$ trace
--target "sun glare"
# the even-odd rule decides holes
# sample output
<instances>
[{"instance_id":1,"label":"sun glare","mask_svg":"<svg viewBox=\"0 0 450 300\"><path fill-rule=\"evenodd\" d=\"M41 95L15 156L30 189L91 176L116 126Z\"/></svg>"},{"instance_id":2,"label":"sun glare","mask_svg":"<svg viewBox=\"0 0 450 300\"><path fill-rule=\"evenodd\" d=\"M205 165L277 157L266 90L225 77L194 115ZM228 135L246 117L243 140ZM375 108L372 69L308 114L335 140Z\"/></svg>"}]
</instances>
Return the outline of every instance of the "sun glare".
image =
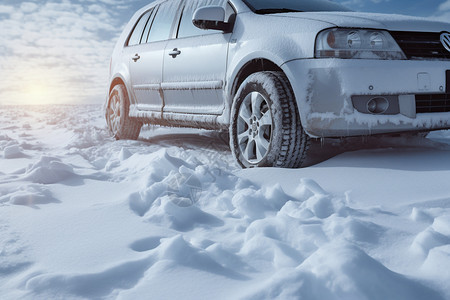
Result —
<instances>
[{"instance_id":1,"label":"sun glare","mask_svg":"<svg viewBox=\"0 0 450 300\"><path fill-rule=\"evenodd\" d=\"M33 76L27 80L24 80L24 84L16 98L20 98L19 102L29 105L40 105L54 103L58 103L58 100L61 96L58 89L56 85L52 84L52 81L47 78L43 78L37 79Z\"/></svg>"},{"instance_id":2,"label":"sun glare","mask_svg":"<svg viewBox=\"0 0 450 300\"><path fill-rule=\"evenodd\" d=\"M29 104L48 104L54 102L58 99L55 99L56 95L55 91L49 88L49 86L41 84L31 84L28 88L25 93L26 95L26 102Z\"/></svg>"}]
</instances>

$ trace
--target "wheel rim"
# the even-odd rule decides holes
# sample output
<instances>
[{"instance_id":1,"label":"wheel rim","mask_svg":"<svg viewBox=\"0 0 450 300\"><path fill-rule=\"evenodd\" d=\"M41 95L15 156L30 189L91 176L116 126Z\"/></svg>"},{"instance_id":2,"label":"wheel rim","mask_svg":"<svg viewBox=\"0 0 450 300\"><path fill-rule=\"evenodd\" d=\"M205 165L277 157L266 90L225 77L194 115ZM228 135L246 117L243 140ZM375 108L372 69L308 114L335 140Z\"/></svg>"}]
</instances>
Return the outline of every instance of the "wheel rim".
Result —
<instances>
[{"instance_id":1,"label":"wheel rim","mask_svg":"<svg viewBox=\"0 0 450 300\"><path fill-rule=\"evenodd\" d=\"M120 126L121 112L120 99L118 95L114 94L111 99L109 106L108 114L109 120L109 124L111 131L115 134L117 134L119 130Z\"/></svg>"},{"instance_id":2,"label":"wheel rim","mask_svg":"<svg viewBox=\"0 0 450 300\"><path fill-rule=\"evenodd\" d=\"M273 128L272 115L268 103L264 96L258 92L252 92L245 97L239 109L239 112L237 124L237 140L242 157L250 164L257 164L263 160L266 157L269 150L272 137L272 126Z\"/></svg>"}]
</instances>

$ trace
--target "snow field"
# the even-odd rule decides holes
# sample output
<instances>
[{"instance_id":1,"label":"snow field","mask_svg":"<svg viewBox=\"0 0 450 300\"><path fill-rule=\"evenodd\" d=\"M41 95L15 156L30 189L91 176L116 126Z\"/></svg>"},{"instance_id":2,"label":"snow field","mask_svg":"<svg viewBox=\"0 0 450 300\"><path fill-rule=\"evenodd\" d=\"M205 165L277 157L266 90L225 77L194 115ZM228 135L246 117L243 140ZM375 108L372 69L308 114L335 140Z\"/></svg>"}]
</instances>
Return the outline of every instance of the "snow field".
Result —
<instances>
[{"instance_id":1,"label":"snow field","mask_svg":"<svg viewBox=\"0 0 450 300\"><path fill-rule=\"evenodd\" d=\"M444 131L431 134L431 139L410 138L388 139L377 149L365 150L353 144L353 150L306 169L293 170L273 169L239 170L233 160L223 135L205 131L146 127L138 141L113 141L106 131L100 108L96 106L38 106L34 107L0 107L0 293L3 299L177 299L445 299L450 297L450 196L450 188L442 183L450 178L448 148L450 133ZM425 191L419 194L420 184Z\"/></svg>"}]
</instances>

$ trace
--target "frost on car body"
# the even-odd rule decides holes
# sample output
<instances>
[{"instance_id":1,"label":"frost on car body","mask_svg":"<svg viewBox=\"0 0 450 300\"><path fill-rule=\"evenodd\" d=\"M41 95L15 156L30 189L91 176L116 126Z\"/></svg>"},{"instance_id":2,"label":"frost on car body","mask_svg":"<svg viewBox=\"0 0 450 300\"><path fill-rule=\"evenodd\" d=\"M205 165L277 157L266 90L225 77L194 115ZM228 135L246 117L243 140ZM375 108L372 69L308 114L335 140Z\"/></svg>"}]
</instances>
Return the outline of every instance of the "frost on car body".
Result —
<instances>
[{"instance_id":1,"label":"frost on car body","mask_svg":"<svg viewBox=\"0 0 450 300\"><path fill-rule=\"evenodd\" d=\"M450 51L445 43L447 36L450 40L450 23L439 22L407 16L357 13L330 1L254 0L165 0L149 4L134 15L119 38L111 59L110 94L105 105L111 130L117 138L135 138L138 128L144 123L172 126L185 126L230 131L230 144L239 164L245 167L271 166L300 167L308 155L310 139L320 137L341 137L389 133L427 131L450 128ZM260 78L269 80L268 84L261 84Z\"/></svg>"}]
</instances>

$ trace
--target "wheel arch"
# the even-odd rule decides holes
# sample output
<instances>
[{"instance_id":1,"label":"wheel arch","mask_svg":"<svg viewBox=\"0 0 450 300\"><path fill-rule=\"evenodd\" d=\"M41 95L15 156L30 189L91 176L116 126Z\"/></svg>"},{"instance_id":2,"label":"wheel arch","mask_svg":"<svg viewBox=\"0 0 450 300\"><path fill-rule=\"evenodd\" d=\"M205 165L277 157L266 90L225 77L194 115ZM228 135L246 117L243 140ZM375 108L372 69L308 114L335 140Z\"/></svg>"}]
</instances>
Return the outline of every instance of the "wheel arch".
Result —
<instances>
[{"instance_id":1,"label":"wheel arch","mask_svg":"<svg viewBox=\"0 0 450 300\"><path fill-rule=\"evenodd\" d=\"M289 70L285 70L286 65L282 63L282 59L273 58L269 58L265 55L261 55L257 57L249 58L243 62L242 62L237 66L232 73L232 76L230 80L230 85L228 88L228 93L229 97L228 104L226 107L227 111L225 116L228 117L228 121L231 121L230 116L231 112L231 108L233 104L234 98L241 85L249 75L259 72L268 71L282 72L288 80L288 83L293 91L294 98L296 98L294 88L292 85L292 81L290 77L292 74ZM298 102L297 99L294 100Z\"/></svg>"},{"instance_id":2,"label":"wheel arch","mask_svg":"<svg viewBox=\"0 0 450 300\"><path fill-rule=\"evenodd\" d=\"M127 86L126 81L120 74L116 74L110 82L108 93L107 100L105 104L105 109L110 103L110 95L115 86L121 84L124 86L128 96L129 104L130 105L134 103L134 100L133 95L129 89L128 84Z\"/></svg>"},{"instance_id":3,"label":"wheel arch","mask_svg":"<svg viewBox=\"0 0 450 300\"><path fill-rule=\"evenodd\" d=\"M109 89L109 93L111 93L112 90L116 85L121 84L125 85L124 79L119 76L117 76L111 81Z\"/></svg>"},{"instance_id":4,"label":"wheel arch","mask_svg":"<svg viewBox=\"0 0 450 300\"><path fill-rule=\"evenodd\" d=\"M271 60L262 57L260 58L255 58L248 61L237 71L232 84L230 94L233 99L239 88L245 79L252 74L259 72L266 71L282 71L281 67L279 66Z\"/></svg>"}]
</instances>

